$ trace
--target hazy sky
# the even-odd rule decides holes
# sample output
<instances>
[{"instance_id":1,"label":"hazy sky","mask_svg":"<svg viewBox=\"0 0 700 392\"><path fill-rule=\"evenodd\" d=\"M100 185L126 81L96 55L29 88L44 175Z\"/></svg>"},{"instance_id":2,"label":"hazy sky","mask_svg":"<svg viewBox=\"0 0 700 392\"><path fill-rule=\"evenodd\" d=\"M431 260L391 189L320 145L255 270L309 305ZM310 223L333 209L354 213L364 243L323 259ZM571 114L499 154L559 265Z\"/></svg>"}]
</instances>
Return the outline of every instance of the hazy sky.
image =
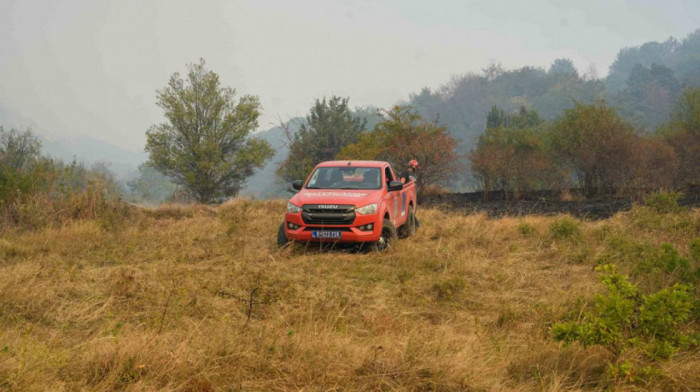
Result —
<instances>
[{"instance_id":1,"label":"hazy sky","mask_svg":"<svg viewBox=\"0 0 700 392\"><path fill-rule=\"evenodd\" d=\"M347 0L196 0L113 0L0 0L0 104L46 129L62 135L87 135L137 151L143 149L146 128L162 119L160 110L155 104L155 90L166 85L169 75L202 57L227 85L236 88L238 92L259 95L264 108L259 129L266 129L282 120L305 115L314 98L332 95L349 96L351 105L386 107L425 87L435 88L447 82L451 76L481 70L493 59L510 68L532 65L547 67L555 58L570 57L582 73L592 63L603 77L619 49L653 40L662 41L671 36L681 39L700 26L700 0L479 1Z\"/></svg>"}]
</instances>

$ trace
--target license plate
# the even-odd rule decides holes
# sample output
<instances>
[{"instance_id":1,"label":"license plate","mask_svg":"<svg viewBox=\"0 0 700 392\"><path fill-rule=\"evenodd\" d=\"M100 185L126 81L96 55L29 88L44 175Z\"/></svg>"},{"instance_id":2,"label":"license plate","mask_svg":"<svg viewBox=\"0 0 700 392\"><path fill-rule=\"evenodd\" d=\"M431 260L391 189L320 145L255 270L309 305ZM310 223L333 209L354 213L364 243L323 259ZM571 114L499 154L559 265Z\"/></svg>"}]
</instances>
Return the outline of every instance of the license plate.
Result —
<instances>
[{"instance_id":1,"label":"license plate","mask_svg":"<svg viewBox=\"0 0 700 392\"><path fill-rule=\"evenodd\" d=\"M341 232L339 231L312 231L312 238L327 239L340 239L341 237Z\"/></svg>"}]
</instances>

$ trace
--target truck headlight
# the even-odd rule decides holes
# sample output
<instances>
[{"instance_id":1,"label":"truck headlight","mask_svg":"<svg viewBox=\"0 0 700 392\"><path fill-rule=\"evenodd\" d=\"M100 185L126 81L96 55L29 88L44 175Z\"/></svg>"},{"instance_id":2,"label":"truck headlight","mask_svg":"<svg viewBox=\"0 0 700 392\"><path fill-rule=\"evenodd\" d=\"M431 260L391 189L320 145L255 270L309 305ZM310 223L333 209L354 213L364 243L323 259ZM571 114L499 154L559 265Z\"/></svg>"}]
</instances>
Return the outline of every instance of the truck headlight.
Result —
<instances>
[{"instance_id":1,"label":"truck headlight","mask_svg":"<svg viewBox=\"0 0 700 392\"><path fill-rule=\"evenodd\" d=\"M360 214L365 215L375 214L377 210L377 203L373 203L356 209L356 213Z\"/></svg>"},{"instance_id":2,"label":"truck headlight","mask_svg":"<svg viewBox=\"0 0 700 392\"><path fill-rule=\"evenodd\" d=\"M288 202L287 207L287 212L292 213L298 213L302 211L302 208L295 205L290 202Z\"/></svg>"}]
</instances>

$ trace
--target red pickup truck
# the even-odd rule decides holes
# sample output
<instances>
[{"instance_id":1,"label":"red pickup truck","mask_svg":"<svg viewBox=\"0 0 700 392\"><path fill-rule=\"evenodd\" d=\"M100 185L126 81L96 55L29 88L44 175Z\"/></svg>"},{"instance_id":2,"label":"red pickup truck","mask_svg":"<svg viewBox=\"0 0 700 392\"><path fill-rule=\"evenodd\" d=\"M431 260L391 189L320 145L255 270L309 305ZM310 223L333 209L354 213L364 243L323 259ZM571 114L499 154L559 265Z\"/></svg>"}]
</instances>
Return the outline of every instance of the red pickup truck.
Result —
<instances>
[{"instance_id":1,"label":"red pickup truck","mask_svg":"<svg viewBox=\"0 0 700 392\"><path fill-rule=\"evenodd\" d=\"M370 245L377 250L383 250L398 236L407 237L415 233L416 187L415 181L401 182L388 162L376 161L328 161L316 166L306 181L298 180L292 183L293 188L298 191L288 202L284 221L280 227L278 234L278 244L282 245L289 241L310 242L355 243L363 247Z\"/></svg>"}]
</instances>

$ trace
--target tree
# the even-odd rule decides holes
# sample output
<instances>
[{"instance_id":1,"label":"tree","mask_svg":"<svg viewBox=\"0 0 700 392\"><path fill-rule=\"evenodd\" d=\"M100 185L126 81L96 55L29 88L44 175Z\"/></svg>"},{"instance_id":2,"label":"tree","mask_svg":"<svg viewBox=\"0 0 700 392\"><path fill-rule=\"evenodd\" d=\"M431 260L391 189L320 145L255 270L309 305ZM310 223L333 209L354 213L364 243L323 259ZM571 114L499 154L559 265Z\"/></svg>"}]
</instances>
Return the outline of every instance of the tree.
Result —
<instances>
[{"instance_id":1,"label":"tree","mask_svg":"<svg viewBox=\"0 0 700 392\"><path fill-rule=\"evenodd\" d=\"M7 131L0 125L0 205L11 202L22 196L35 192L37 188L44 186L46 182L42 170L37 170L41 159L41 144L38 138L28 129L22 131L15 129Z\"/></svg>"},{"instance_id":2,"label":"tree","mask_svg":"<svg viewBox=\"0 0 700 392\"><path fill-rule=\"evenodd\" d=\"M456 140L448 133L446 128L435 123L427 123L409 106L394 106L391 110L383 112L385 119L375 127L374 131L362 134L358 142L347 146L340 151L337 158L357 160L361 159L389 161L395 168L402 168L412 159L417 159L419 163L418 177L417 182L419 192L425 192L426 187L443 184L456 175L458 154L455 152Z\"/></svg>"},{"instance_id":3,"label":"tree","mask_svg":"<svg viewBox=\"0 0 700 392\"><path fill-rule=\"evenodd\" d=\"M150 155L150 164L159 171L167 176L176 184L180 185L198 202L209 203L223 197L235 196L246 179L253 174L254 168L261 168L266 160L272 157L273 151L266 141L248 136L257 126L257 119L260 113L260 103L256 96L245 95L236 103L234 98L235 90L220 85L219 75L206 69L203 58L199 63L189 65L189 72L185 80L177 73L172 74L167 87L157 91L157 103L164 111L167 122L152 126L147 132L146 150Z\"/></svg>"},{"instance_id":4,"label":"tree","mask_svg":"<svg viewBox=\"0 0 700 392\"><path fill-rule=\"evenodd\" d=\"M634 149L632 155L632 175L627 185L630 191L637 189L641 190L645 192L651 189L657 190L662 189L673 189L675 181L678 175L680 163L679 159L671 145L657 135L651 135L646 137L638 138L634 145Z\"/></svg>"},{"instance_id":5,"label":"tree","mask_svg":"<svg viewBox=\"0 0 700 392\"><path fill-rule=\"evenodd\" d=\"M679 168L676 180L677 184L684 187L692 187L700 185L700 88L685 89L682 97L678 102L673 112L671 121L660 128L659 132L670 145L672 146L679 161Z\"/></svg>"},{"instance_id":6,"label":"tree","mask_svg":"<svg viewBox=\"0 0 700 392\"><path fill-rule=\"evenodd\" d=\"M570 59L562 58L555 60L551 65L548 71L549 74L569 75L576 78L578 77L578 72L573 63Z\"/></svg>"},{"instance_id":7,"label":"tree","mask_svg":"<svg viewBox=\"0 0 700 392\"><path fill-rule=\"evenodd\" d=\"M136 200L140 202L146 201L155 202L163 202L170 198L176 190L176 185L150 165L148 161L138 166L139 173L139 177L131 180L127 184Z\"/></svg>"},{"instance_id":8,"label":"tree","mask_svg":"<svg viewBox=\"0 0 700 392\"><path fill-rule=\"evenodd\" d=\"M487 116L487 129L479 138L476 148L471 151L468 156L472 171L486 197L490 190L502 190L514 193L515 197L533 189L548 189L558 187L563 181L560 171L551 161L544 148L544 136L540 126L543 122L536 111L529 111L522 106L518 113L508 114L494 106Z\"/></svg>"},{"instance_id":9,"label":"tree","mask_svg":"<svg viewBox=\"0 0 700 392\"><path fill-rule=\"evenodd\" d=\"M360 134L364 132L369 114L362 108L357 113L353 113L348 106L349 98L343 98L334 96L329 99L316 100L314 104L306 118L306 123L295 133L288 132L289 146L289 153L278 169L278 173L285 181L306 178L315 165L323 161L332 160L343 147L357 141Z\"/></svg>"},{"instance_id":10,"label":"tree","mask_svg":"<svg viewBox=\"0 0 700 392\"><path fill-rule=\"evenodd\" d=\"M682 92L681 85L676 79L671 68L658 64L652 64L650 68L637 64L631 71L626 83L626 88L613 97L622 114L629 118L635 118L650 129L654 129L667 120L672 110L674 102L679 98Z\"/></svg>"},{"instance_id":11,"label":"tree","mask_svg":"<svg viewBox=\"0 0 700 392\"><path fill-rule=\"evenodd\" d=\"M529 110L525 107L521 106L518 112L510 114L506 114L504 110L495 105L493 105L487 116L486 129L504 127L521 129L537 127L544 122L539 115L537 111L533 110Z\"/></svg>"},{"instance_id":12,"label":"tree","mask_svg":"<svg viewBox=\"0 0 700 392\"><path fill-rule=\"evenodd\" d=\"M493 105L491 109L487 115L487 119L486 128L488 129L493 128L497 128L506 125L507 121L507 117L503 109L498 108L497 105Z\"/></svg>"},{"instance_id":13,"label":"tree","mask_svg":"<svg viewBox=\"0 0 700 392\"><path fill-rule=\"evenodd\" d=\"M0 164L16 171L22 171L28 169L29 166L37 161L41 154L41 141L28 129L22 131L15 129L6 132L0 125Z\"/></svg>"},{"instance_id":14,"label":"tree","mask_svg":"<svg viewBox=\"0 0 700 392\"><path fill-rule=\"evenodd\" d=\"M573 171L581 186L587 194L604 189L610 189L622 186L626 180L630 177L633 163L632 155L636 140L634 128L622 120L615 110L608 107L602 101L596 104L587 105L577 102L574 108L565 110L562 116L555 121L549 132L550 152L558 163L564 167Z\"/></svg>"}]
</instances>

